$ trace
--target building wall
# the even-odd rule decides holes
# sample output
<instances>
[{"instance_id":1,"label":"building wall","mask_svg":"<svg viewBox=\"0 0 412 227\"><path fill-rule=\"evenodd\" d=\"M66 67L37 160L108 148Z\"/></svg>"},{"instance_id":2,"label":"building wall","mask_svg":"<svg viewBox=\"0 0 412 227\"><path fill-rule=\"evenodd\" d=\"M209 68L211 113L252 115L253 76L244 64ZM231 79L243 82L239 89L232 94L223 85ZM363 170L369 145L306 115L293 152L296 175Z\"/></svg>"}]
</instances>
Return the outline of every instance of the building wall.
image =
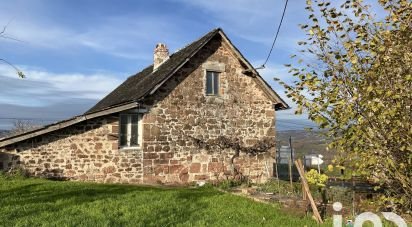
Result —
<instances>
[{"instance_id":1,"label":"building wall","mask_svg":"<svg viewBox=\"0 0 412 227\"><path fill-rule=\"evenodd\" d=\"M59 130L0 149L0 167L5 170L15 167L20 167L26 170L30 175L43 177L69 179L85 181L135 183L142 183L142 152L134 150L118 150L118 116L108 116L101 118L93 119Z\"/></svg>"},{"instance_id":2,"label":"building wall","mask_svg":"<svg viewBox=\"0 0 412 227\"><path fill-rule=\"evenodd\" d=\"M208 141L222 135L240 139L245 146L249 146L267 137L275 139L274 117L275 113L270 100L252 77L242 74L243 67L226 44L220 38L216 38L207 45L168 82L164 85L152 96L145 100L144 106L148 111L143 118L143 144L141 150L132 150L118 149L118 115L114 115L86 121L79 124L0 149L0 168L6 169L19 165L35 176L55 177L86 181L136 183L165 183L182 184L194 181L221 180L229 177L231 168L229 161L233 154L231 150L217 151L199 149L193 142L192 138ZM235 160L235 167L244 175L256 182L264 182L272 175L273 151L263 155L251 156L243 154ZM205 96L205 69L220 70L220 96Z\"/></svg>"},{"instance_id":3,"label":"building wall","mask_svg":"<svg viewBox=\"0 0 412 227\"><path fill-rule=\"evenodd\" d=\"M246 146L250 146L267 137L275 139L275 131L274 124L275 114L272 103L261 87L256 83L255 79L242 73L245 68L233 54L226 43L216 37L196 55L191 62L176 73L173 80L160 88L158 93L146 102L150 110L144 117L144 132L143 178L145 182L182 182L205 180L218 180L225 179L231 167L229 161L234 153L229 151L212 151L200 150L193 143L191 137L207 141L222 135L234 138L239 138ZM263 182L272 175L273 159L268 155L250 156L243 155L235 160L235 164L242 173L254 181ZM220 71L220 96L205 96L205 71L208 69Z\"/></svg>"}]
</instances>

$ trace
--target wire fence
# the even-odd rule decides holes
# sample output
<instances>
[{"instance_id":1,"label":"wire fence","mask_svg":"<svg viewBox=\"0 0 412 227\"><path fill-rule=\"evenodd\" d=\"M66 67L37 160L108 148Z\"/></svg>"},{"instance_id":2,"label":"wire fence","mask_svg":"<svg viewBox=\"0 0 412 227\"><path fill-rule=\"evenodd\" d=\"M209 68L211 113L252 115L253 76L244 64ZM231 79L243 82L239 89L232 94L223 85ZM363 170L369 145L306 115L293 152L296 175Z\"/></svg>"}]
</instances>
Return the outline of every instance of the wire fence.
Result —
<instances>
[{"instance_id":1,"label":"wire fence","mask_svg":"<svg viewBox=\"0 0 412 227\"><path fill-rule=\"evenodd\" d=\"M352 217L368 209L368 201L369 201L377 196L381 191L374 190L376 185L372 184L365 179L356 176L352 176L350 171L346 172L345 168L340 168L328 169L328 165L332 164L332 159L327 159L318 165L311 165L308 157L304 160L306 172L312 169L314 169L322 173L326 173L329 177L325 187L311 186L311 193L319 205L319 209L323 216L329 216L333 215L332 203L339 202L343 205L342 215L346 217ZM290 181L290 185L301 184L300 176L296 167L293 163L290 157L286 158L278 155L276 162L274 164L274 179L278 179L285 182ZM287 186L291 191L286 194L303 195L301 187L291 187Z\"/></svg>"}]
</instances>

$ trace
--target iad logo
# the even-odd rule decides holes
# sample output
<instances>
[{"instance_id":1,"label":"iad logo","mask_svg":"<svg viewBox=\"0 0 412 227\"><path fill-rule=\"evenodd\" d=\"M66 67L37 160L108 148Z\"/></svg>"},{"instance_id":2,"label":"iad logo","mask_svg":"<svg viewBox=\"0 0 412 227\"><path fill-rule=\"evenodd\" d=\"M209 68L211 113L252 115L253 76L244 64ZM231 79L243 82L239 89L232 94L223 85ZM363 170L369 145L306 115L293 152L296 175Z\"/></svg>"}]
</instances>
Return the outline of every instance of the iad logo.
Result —
<instances>
[{"instance_id":1,"label":"iad logo","mask_svg":"<svg viewBox=\"0 0 412 227\"><path fill-rule=\"evenodd\" d=\"M366 212L362 213L356 217L354 223L351 221L347 223L347 226L362 227L363 223L367 221L368 221L372 222L374 227L382 227L382 222L379 216L378 215L371 212ZM382 214L385 219L394 223L399 227L407 227L407 225L404 219L398 215L392 212L382 212ZM333 215L333 227L342 227L342 215ZM338 212L340 212L341 211L343 206L340 202L335 202L333 205L333 209Z\"/></svg>"}]
</instances>

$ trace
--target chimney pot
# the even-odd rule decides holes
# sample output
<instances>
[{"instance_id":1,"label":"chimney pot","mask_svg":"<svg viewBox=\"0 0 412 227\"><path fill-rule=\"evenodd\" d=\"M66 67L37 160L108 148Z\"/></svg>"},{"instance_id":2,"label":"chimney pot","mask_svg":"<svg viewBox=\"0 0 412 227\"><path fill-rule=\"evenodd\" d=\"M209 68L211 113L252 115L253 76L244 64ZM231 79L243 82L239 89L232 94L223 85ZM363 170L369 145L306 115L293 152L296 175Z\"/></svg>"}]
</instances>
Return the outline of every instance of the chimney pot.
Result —
<instances>
[{"instance_id":1,"label":"chimney pot","mask_svg":"<svg viewBox=\"0 0 412 227\"><path fill-rule=\"evenodd\" d=\"M169 59L169 51L166 45L167 44L159 43L158 43L155 48L154 53L154 59L153 70L155 70L164 62Z\"/></svg>"}]
</instances>

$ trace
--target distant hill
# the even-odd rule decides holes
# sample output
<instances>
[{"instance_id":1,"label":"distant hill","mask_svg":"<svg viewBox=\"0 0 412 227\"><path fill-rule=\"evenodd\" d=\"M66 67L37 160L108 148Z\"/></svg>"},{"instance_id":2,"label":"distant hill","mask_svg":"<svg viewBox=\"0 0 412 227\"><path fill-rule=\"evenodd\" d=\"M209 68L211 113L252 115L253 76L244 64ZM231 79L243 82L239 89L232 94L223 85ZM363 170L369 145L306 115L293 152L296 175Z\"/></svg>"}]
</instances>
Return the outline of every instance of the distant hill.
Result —
<instances>
[{"instance_id":1,"label":"distant hill","mask_svg":"<svg viewBox=\"0 0 412 227\"><path fill-rule=\"evenodd\" d=\"M299 158L306 154L321 154L324 156L324 160L332 160L335 153L332 151L326 151L326 147L330 140L322 135L320 131L293 130L289 130L285 131L277 131L277 140L280 145L289 145L289 137L292 136L292 148L294 149L295 153Z\"/></svg>"},{"instance_id":2,"label":"distant hill","mask_svg":"<svg viewBox=\"0 0 412 227\"><path fill-rule=\"evenodd\" d=\"M1 130L0 128L0 138L7 136L10 132L9 130Z\"/></svg>"},{"instance_id":3,"label":"distant hill","mask_svg":"<svg viewBox=\"0 0 412 227\"><path fill-rule=\"evenodd\" d=\"M37 125L43 125L50 124L57 121L70 118L76 115L78 115L84 112L95 104L98 100L80 99L71 99L64 102L55 103L50 105L38 107L39 106L25 106L10 104L0 104L0 108L1 112L0 117L0 130L8 130L14 127L14 123L17 119L30 120Z\"/></svg>"}]
</instances>

